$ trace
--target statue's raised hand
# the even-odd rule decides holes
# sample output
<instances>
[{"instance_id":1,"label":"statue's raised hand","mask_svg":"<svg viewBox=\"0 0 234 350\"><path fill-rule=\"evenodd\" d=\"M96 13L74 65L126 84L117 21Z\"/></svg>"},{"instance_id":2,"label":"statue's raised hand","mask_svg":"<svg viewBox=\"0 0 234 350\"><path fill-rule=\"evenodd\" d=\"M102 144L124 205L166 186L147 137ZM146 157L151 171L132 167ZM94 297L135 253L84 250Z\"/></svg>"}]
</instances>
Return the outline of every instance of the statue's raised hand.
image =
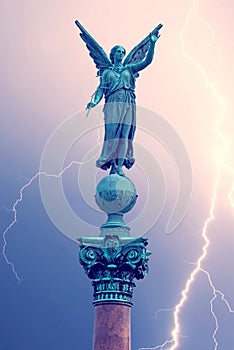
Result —
<instances>
[{"instance_id":1,"label":"statue's raised hand","mask_svg":"<svg viewBox=\"0 0 234 350\"><path fill-rule=\"evenodd\" d=\"M151 34L150 38L153 43L154 43L158 40L160 36L158 32L156 33L151 33Z\"/></svg>"},{"instance_id":2,"label":"statue's raised hand","mask_svg":"<svg viewBox=\"0 0 234 350\"><path fill-rule=\"evenodd\" d=\"M90 102L87 104L86 109L88 109L88 110L96 106L97 103L90 101L92 102Z\"/></svg>"}]
</instances>

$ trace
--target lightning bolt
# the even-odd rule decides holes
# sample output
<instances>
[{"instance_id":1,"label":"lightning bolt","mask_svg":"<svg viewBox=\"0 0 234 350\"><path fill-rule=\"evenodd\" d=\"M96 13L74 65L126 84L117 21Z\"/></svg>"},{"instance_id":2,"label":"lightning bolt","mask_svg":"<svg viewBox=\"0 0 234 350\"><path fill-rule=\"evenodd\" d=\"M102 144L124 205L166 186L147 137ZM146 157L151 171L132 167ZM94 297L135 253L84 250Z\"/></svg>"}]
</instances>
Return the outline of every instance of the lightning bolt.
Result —
<instances>
[{"instance_id":1,"label":"lightning bolt","mask_svg":"<svg viewBox=\"0 0 234 350\"><path fill-rule=\"evenodd\" d=\"M222 142L222 149L215 152L215 158L217 166L217 171L212 193L212 198L208 217L207 218L204 223L202 231L202 236L204 243L201 256L198 259L193 270L190 275L181 294L181 298L178 304L176 305L174 313L174 328L171 333L173 342L173 346L169 350L175 350L179 344L180 325L179 318L180 313L187 299L191 286L200 270L207 274L208 281L214 295L210 302L211 308L211 312L215 321L216 326L213 334L213 338L215 346L215 350L217 349L218 343L215 336L218 331L219 324L218 323L218 319L214 312L213 303L217 296L217 294L220 294L222 299L228 307L229 312L233 312L228 302L225 298L223 293L216 289L212 281L209 273L202 268L202 265L207 255L210 242L207 235L208 228L211 223L215 219L214 215L217 197L217 191L219 186L222 173L226 166L225 162L225 158L230 146L230 142L221 131L221 125L224 119L226 112L226 104L224 98L218 94L216 87L210 80L206 71L198 62L185 51L184 46L184 41L183 36L188 27L189 21L193 11L197 9L197 1L194 0L192 6L187 15L184 27L180 35L182 54L193 63L202 75L207 85L211 90L213 95L219 103L221 108L221 112L216 123L216 130L218 137ZM206 21L202 20L200 16L197 16L198 19L207 25L211 33L210 47L214 48L213 42L214 40L214 31ZM234 190L234 184L228 197L233 205L234 204L232 195Z\"/></svg>"},{"instance_id":2,"label":"lightning bolt","mask_svg":"<svg viewBox=\"0 0 234 350\"><path fill-rule=\"evenodd\" d=\"M213 292L213 296L211 300L210 301L210 307L211 313L214 319L215 323L215 329L212 336L215 345L214 350L216 350L219 344L218 343L216 337L219 327L218 319L214 311L214 301L218 298L216 297L220 296L222 301L226 304L227 310L228 308L229 313L234 313L234 311L231 307L228 301L225 297L224 293L217 289L215 287L211 279L210 275L205 269L201 268L200 271L202 271L207 277L209 284L211 287Z\"/></svg>"},{"instance_id":3,"label":"lightning bolt","mask_svg":"<svg viewBox=\"0 0 234 350\"><path fill-rule=\"evenodd\" d=\"M207 255L207 253L210 242L207 236L207 230L209 225L214 219L214 211L216 202L218 185L220 180L220 176L221 172L219 171L216 177L215 184L213 188L213 195L209 215L207 219L204 224L202 232L202 238L204 239L204 243L201 256L198 259L193 270L190 275L186 283L184 288L181 293L181 298L178 304L176 305L174 315L174 322L175 326L171 333L173 341L173 346L169 350L173 350L177 348L179 344L179 337L180 329L179 316L182 309L185 303L188 298L188 294L190 290L192 284L195 280L196 276L200 270L203 261Z\"/></svg>"},{"instance_id":4,"label":"lightning bolt","mask_svg":"<svg viewBox=\"0 0 234 350\"><path fill-rule=\"evenodd\" d=\"M9 211L13 212L13 219L11 223L10 223L2 234L3 239L3 243L2 254L6 263L10 266L12 271L19 285L22 280L23 279L19 277L18 273L17 273L14 265L13 262L11 262L7 256L6 252L7 246L7 235L9 232L17 222L17 208L19 205L23 200L23 196L26 189L30 187L33 182L39 178L39 176L45 176L50 177L57 178L61 177L64 173L74 165L81 165L85 163L86 162L72 161L69 165L62 169L62 171L58 174L48 174L45 172L39 172L34 175L19 191L19 195L12 207Z\"/></svg>"},{"instance_id":5,"label":"lightning bolt","mask_svg":"<svg viewBox=\"0 0 234 350\"><path fill-rule=\"evenodd\" d=\"M162 344L155 347L154 350L158 349L162 350L164 349L175 350L179 344L179 339L181 336L181 327L179 318L184 305L188 298L190 289L196 278L199 272L205 273L207 277L209 285L213 293L213 297L210 301L210 307L211 313L215 322L215 328L212 336L214 343L214 350L218 348L218 343L216 337L219 327L218 318L215 313L214 308L214 302L219 295L222 301L226 304L227 308L230 313L234 313L234 312L229 303L222 292L215 287L210 275L209 272L202 268L202 265L208 253L208 250L210 243L207 233L209 226L215 219L215 210L217 198L217 193L222 175L225 169L231 171L234 175L234 170L225 160L227 154L231 145L231 141L222 133L221 128L226 112L226 103L223 97L220 96L214 84L210 81L206 70L201 66L197 60L192 57L186 52L183 38L193 12L195 11L196 16L202 23L206 25L211 33L211 39L208 45L213 49L217 49L219 56L219 62L222 58L221 51L216 48L214 44L215 32L211 26L199 16L196 13L198 2L194 0L186 18L185 23L180 35L181 45L181 50L184 57L191 61L202 75L205 82L220 105L221 111L216 122L216 130L218 137L222 144L222 147L215 151L215 159L217 166L217 171L212 192L212 197L208 216L204 223L201 234L204 242L202 249L202 253L194 265L195 266L185 284L185 286L181 293L181 298L175 307L173 315L174 321L174 327L171 333L171 339L166 341ZM231 206L234 208L234 182L228 195ZM168 348L171 343L173 345Z\"/></svg>"},{"instance_id":6,"label":"lightning bolt","mask_svg":"<svg viewBox=\"0 0 234 350\"><path fill-rule=\"evenodd\" d=\"M155 314L155 317L153 318L157 319L159 313L162 312L169 312L174 311L174 308L160 308L162 309L158 309Z\"/></svg>"},{"instance_id":7,"label":"lightning bolt","mask_svg":"<svg viewBox=\"0 0 234 350\"><path fill-rule=\"evenodd\" d=\"M60 173L58 174L48 174L45 172L37 172L19 191L19 195L18 197L13 204L12 209L4 208L3 209L13 213L13 218L11 222L2 234L3 240L2 254L7 265L8 264L9 265L19 285L22 280L16 271L14 263L10 261L6 253L7 247L7 236L10 230L14 227L17 222L17 208L19 205L23 200L23 195L25 191L29 187L31 186L33 182L37 180L40 176L44 176L57 178L61 177L64 173L74 165L82 165L87 163L98 156L97 155L96 153L94 156L85 161L75 161L75 160L70 162L69 165L62 169ZM100 128L98 128L97 133L97 142L100 146L101 142L101 135ZM94 111L92 109L92 113L98 118L98 114Z\"/></svg>"},{"instance_id":8,"label":"lightning bolt","mask_svg":"<svg viewBox=\"0 0 234 350\"><path fill-rule=\"evenodd\" d=\"M21 279L16 271L14 264L8 258L6 254L7 242L7 234L11 229L17 222L17 207L19 204L23 199L23 193L33 182L33 181L37 179L40 174L41 173L38 173L33 177L21 188L19 192L19 196L12 206L12 209L8 210L9 211L13 212L13 219L11 223L9 224L5 230L2 235L3 239L3 243L2 254L4 258L6 263L10 266L14 275L18 282L18 285L21 281Z\"/></svg>"},{"instance_id":9,"label":"lightning bolt","mask_svg":"<svg viewBox=\"0 0 234 350\"><path fill-rule=\"evenodd\" d=\"M222 53L221 49L220 49L214 44L215 38L215 30L210 26L209 22L205 21L202 17L197 14L196 15L196 16L202 24L203 23L208 28L210 33L211 33L211 37L209 43L208 42L209 47L217 51L218 57L218 62L220 63L222 60ZM194 7L197 7L195 3Z\"/></svg>"}]
</instances>

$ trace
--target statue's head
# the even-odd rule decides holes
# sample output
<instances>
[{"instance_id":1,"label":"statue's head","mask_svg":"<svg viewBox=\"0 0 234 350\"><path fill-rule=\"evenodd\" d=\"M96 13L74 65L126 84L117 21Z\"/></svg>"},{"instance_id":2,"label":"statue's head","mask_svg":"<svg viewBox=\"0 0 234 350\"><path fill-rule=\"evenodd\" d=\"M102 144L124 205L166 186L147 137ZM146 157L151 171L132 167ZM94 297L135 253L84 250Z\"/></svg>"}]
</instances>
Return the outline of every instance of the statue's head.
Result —
<instances>
[{"instance_id":1,"label":"statue's head","mask_svg":"<svg viewBox=\"0 0 234 350\"><path fill-rule=\"evenodd\" d=\"M115 58L118 53L121 54L122 52L123 56L127 53L126 52L125 48L121 47L123 46L117 45L115 46L111 49L110 55L110 59L113 65L114 63Z\"/></svg>"}]
</instances>

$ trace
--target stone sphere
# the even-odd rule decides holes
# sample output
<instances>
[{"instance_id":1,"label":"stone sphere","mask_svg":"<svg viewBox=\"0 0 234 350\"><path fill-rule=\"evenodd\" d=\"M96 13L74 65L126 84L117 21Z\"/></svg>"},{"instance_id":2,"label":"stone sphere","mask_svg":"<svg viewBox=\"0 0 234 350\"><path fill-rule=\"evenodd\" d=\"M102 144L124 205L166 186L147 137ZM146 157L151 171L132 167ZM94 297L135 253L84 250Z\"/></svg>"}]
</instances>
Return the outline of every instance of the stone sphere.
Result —
<instances>
[{"instance_id":1,"label":"stone sphere","mask_svg":"<svg viewBox=\"0 0 234 350\"><path fill-rule=\"evenodd\" d=\"M137 197L135 185L133 183L129 178L125 177L116 174L112 174L103 178L98 184L96 190L96 194L95 198L97 204L100 209L108 214L113 213L126 213L132 209L136 202Z\"/></svg>"}]
</instances>

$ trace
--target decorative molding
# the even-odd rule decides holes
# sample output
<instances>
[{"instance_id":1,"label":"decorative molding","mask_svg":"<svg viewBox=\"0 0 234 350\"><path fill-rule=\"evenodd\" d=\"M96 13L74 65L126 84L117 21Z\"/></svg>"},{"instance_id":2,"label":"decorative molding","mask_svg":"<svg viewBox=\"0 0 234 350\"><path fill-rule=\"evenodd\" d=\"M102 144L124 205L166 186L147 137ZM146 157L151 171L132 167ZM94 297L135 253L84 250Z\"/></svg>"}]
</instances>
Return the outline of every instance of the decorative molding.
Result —
<instances>
[{"instance_id":1,"label":"decorative molding","mask_svg":"<svg viewBox=\"0 0 234 350\"><path fill-rule=\"evenodd\" d=\"M82 244L80 245L79 260L89 278L91 279L94 290L94 305L105 302L105 303L112 302L124 303L130 306L132 305L131 301L133 294L133 289L135 286L134 279L142 279L148 274L148 257L151 253L145 249L148 243L146 238L138 238L127 244L123 244L123 243L118 235L106 235L103 239L102 245L98 246L94 246Z\"/></svg>"}]
</instances>

